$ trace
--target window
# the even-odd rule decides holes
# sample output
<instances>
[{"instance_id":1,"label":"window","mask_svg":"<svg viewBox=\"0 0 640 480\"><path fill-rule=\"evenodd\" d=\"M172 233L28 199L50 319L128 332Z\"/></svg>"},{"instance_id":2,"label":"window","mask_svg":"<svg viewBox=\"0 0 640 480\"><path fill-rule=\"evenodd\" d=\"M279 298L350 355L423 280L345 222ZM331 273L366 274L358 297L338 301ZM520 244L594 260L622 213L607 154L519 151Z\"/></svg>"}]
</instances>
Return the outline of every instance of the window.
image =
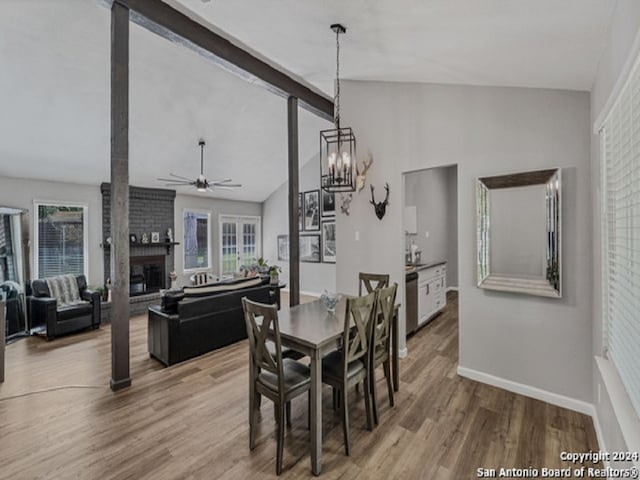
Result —
<instances>
[{"instance_id":1,"label":"window","mask_svg":"<svg viewBox=\"0 0 640 480\"><path fill-rule=\"evenodd\" d=\"M35 274L35 278L45 278L65 274L83 275L88 276L87 230L87 206L36 202L35 208L37 212L36 223Z\"/></svg>"},{"instance_id":2,"label":"window","mask_svg":"<svg viewBox=\"0 0 640 480\"><path fill-rule=\"evenodd\" d=\"M211 246L210 223L210 213L206 212L192 211L185 210L183 215L184 225L184 270L207 270L211 268Z\"/></svg>"},{"instance_id":3,"label":"window","mask_svg":"<svg viewBox=\"0 0 640 480\"><path fill-rule=\"evenodd\" d=\"M242 265L255 263L257 258L261 256L261 242L262 244L260 225L261 221L261 217L242 217L220 216L220 224L221 274L230 274L236 272Z\"/></svg>"},{"instance_id":4,"label":"window","mask_svg":"<svg viewBox=\"0 0 640 480\"><path fill-rule=\"evenodd\" d=\"M602 165L602 189L603 281L604 337L607 357L613 362L623 382L636 413L640 414L640 327L640 218L640 70L637 63L606 118L601 131Z\"/></svg>"}]
</instances>

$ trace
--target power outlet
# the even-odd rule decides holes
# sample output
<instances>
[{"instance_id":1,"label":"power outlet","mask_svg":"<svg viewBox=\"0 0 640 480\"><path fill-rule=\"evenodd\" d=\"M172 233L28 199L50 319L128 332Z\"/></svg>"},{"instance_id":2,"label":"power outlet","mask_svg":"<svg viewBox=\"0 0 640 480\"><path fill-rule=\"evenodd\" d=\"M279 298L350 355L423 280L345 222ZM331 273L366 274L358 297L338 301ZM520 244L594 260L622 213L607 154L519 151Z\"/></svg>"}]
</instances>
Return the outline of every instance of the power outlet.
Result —
<instances>
[{"instance_id":1,"label":"power outlet","mask_svg":"<svg viewBox=\"0 0 640 480\"><path fill-rule=\"evenodd\" d=\"M425 237L427 240L430 236L430 232L429 231L425 231Z\"/></svg>"},{"instance_id":2,"label":"power outlet","mask_svg":"<svg viewBox=\"0 0 640 480\"><path fill-rule=\"evenodd\" d=\"M360 233L359 231L355 231L355 241L359 241L360 239Z\"/></svg>"}]
</instances>

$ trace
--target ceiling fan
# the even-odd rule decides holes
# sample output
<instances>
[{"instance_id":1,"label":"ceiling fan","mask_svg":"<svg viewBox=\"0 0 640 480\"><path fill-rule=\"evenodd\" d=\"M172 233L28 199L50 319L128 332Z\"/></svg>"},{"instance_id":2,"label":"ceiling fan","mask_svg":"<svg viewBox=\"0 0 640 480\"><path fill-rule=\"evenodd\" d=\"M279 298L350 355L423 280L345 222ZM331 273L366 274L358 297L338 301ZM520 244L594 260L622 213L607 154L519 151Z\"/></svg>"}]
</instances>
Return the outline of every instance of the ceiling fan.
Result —
<instances>
[{"instance_id":1,"label":"ceiling fan","mask_svg":"<svg viewBox=\"0 0 640 480\"><path fill-rule=\"evenodd\" d=\"M166 186L195 186L198 192L202 192L218 190L233 190L242 187L242 185L237 183L232 183L232 179L212 180L207 179L204 174L204 152L205 140L200 140L198 144L201 150L201 168L200 175L195 180L171 173L169 175L173 178L158 178L159 181L164 181Z\"/></svg>"}]
</instances>

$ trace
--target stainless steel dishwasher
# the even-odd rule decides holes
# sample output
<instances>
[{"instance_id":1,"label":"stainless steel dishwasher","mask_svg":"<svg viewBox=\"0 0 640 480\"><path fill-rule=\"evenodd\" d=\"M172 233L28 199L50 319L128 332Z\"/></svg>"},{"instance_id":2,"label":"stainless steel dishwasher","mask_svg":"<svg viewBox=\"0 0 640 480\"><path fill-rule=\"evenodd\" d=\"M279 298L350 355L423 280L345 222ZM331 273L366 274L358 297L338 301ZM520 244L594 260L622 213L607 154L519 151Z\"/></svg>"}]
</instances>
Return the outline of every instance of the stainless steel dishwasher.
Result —
<instances>
[{"instance_id":1,"label":"stainless steel dishwasher","mask_svg":"<svg viewBox=\"0 0 640 480\"><path fill-rule=\"evenodd\" d=\"M414 332L418 327L418 273L414 271L406 274L406 288L405 292L406 298L405 297L406 313L406 333L408 334Z\"/></svg>"}]
</instances>

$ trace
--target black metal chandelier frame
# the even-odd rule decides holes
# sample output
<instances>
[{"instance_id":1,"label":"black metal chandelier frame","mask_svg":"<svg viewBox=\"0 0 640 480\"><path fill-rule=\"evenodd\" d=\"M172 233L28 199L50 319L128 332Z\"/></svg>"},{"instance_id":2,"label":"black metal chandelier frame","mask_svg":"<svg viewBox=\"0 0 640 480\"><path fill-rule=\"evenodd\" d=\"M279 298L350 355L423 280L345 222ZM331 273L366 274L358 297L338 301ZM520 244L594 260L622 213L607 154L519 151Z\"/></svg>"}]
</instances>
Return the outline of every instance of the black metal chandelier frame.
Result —
<instances>
[{"instance_id":1,"label":"black metal chandelier frame","mask_svg":"<svg viewBox=\"0 0 640 480\"><path fill-rule=\"evenodd\" d=\"M340 127L340 99L339 56L340 52L339 45L339 35L346 33L346 28L339 24L334 24L330 27L336 34L336 87L334 101L334 122L335 128L320 131L320 162L321 188L328 192L354 192L356 188L356 140L355 135L351 127Z\"/></svg>"}]
</instances>

